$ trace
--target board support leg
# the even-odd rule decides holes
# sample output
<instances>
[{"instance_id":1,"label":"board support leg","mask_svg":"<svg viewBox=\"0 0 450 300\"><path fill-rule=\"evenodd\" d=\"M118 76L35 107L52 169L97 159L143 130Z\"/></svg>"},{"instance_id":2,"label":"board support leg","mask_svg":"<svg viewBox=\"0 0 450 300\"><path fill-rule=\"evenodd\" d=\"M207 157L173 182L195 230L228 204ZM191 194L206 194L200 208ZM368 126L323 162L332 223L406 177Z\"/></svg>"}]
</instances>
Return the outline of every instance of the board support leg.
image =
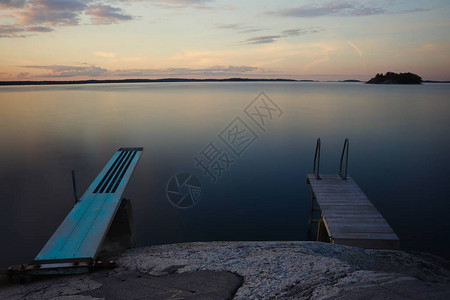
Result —
<instances>
[{"instance_id":1,"label":"board support leg","mask_svg":"<svg viewBox=\"0 0 450 300\"><path fill-rule=\"evenodd\" d=\"M102 256L106 254L118 252L122 250L132 248L136 246L136 239L135 235L131 201L126 198L122 199L119 207L114 219L106 236L100 251L99 256Z\"/></svg>"}]
</instances>

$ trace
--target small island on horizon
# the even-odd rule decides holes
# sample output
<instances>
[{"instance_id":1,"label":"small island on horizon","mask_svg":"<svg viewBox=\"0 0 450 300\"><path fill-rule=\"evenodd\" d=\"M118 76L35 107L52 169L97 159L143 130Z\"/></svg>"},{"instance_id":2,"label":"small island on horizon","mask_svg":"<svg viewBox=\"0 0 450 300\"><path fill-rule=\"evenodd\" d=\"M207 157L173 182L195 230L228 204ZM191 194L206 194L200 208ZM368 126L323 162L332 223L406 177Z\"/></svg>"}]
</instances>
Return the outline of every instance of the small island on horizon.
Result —
<instances>
[{"instance_id":1,"label":"small island on horizon","mask_svg":"<svg viewBox=\"0 0 450 300\"><path fill-rule=\"evenodd\" d=\"M412 73L409 72L405 73L400 73L388 72L384 75L381 73L377 73L375 77L374 77L365 83L370 84L420 84L422 83L422 79L419 75Z\"/></svg>"}]
</instances>

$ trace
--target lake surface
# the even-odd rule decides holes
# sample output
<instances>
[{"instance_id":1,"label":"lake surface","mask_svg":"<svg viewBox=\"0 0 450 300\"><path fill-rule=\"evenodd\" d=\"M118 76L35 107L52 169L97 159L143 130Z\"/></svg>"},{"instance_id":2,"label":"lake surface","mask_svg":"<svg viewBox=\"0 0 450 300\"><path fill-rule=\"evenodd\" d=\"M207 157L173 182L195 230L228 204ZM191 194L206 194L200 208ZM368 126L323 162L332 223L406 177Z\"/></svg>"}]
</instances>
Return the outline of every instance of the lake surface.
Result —
<instances>
[{"instance_id":1,"label":"lake surface","mask_svg":"<svg viewBox=\"0 0 450 300\"><path fill-rule=\"evenodd\" d=\"M76 170L79 195L85 190L119 147L144 146L143 155L128 186L126 197L131 199L137 236L139 245L147 245L195 241L240 240L306 240L311 188L306 183L306 173L311 173L316 139L322 138L321 173L337 173L344 138L350 139L349 173L398 234L403 249L425 251L448 256L450 243L446 237L450 224L450 84L426 84L418 86L370 85L355 83L223 82L219 83L165 83L6 87L0 87L0 227L2 242L0 253L0 266L31 261L50 237L73 206L71 170ZM200 201L192 208L181 210L169 202L166 192L168 181L179 172L193 173L199 180L203 189ZM213 145L231 161L214 183L195 161L213 150ZM271 110L272 119L266 117L262 128L244 110L263 90L280 110ZM247 138L239 138L239 149L232 149L226 141L233 129L239 130L239 126L247 126ZM260 113L267 116L270 112L261 108Z\"/></svg>"}]
</instances>

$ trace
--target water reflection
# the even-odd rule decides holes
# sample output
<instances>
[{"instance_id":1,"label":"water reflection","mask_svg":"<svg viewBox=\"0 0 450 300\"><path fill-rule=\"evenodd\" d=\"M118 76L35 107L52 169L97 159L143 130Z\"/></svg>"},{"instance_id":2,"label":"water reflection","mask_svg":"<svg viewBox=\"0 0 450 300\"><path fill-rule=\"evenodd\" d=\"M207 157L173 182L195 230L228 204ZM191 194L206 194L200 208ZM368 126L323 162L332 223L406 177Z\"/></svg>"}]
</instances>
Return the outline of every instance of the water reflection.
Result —
<instances>
[{"instance_id":1,"label":"water reflection","mask_svg":"<svg viewBox=\"0 0 450 300\"><path fill-rule=\"evenodd\" d=\"M436 239L450 225L446 215L450 207L448 200L450 167L448 134L450 106L447 100L450 88L445 85L425 85L414 87L327 83L153 83L149 84L132 84L76 86L5 87L0 89L0 141L1 228L6 247L1 248L0 265L25 262L34 257L70 210L73 204L70 170L77 170L79 193L83 192L116 150L123 146L143 146L144 153L129 185L127 195L132 201L138 238L141 245L190 241L225 240L305 240L309 201L309 188L305 183L305 174L311 170L315 139L320 136L323 142L321 171L337 172L343 139L348 137L351 143L349 172L399 235L404 247L432 251L441 255L450 252L450 246L446 239ZM262 89L285 111L279 122L273 122L266 132L258 132L260 137L215 185L209 182L195 166L192 158L223 130ZM168 180L179 171L189 171L198 175L204 187L204 196L198 205L188 210L180 210L173 207L166 198L165 191Z\"/></svg>"}]
</instances>

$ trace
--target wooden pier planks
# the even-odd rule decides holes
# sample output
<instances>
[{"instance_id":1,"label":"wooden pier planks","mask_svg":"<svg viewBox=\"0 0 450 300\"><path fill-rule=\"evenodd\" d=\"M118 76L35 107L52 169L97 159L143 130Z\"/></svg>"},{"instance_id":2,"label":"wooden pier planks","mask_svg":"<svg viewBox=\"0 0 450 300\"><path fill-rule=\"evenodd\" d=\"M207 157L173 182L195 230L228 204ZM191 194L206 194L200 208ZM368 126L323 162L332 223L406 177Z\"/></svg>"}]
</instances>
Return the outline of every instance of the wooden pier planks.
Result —
<instances>
[{"instance_id":1,"label":"wooden pier planks","mask_svg":"<svg viewBox=\"0 0 450 300\"><path fill-rule=\"evenodd\" d=\"M320 174L320 181L312 174L307 174L307 183L311 185L313 194L321 210L323 221L331 243L367 248L384 249L399 249L399 239L387 222L373 205L350 176L344 181L339 175L329 174Z\"/></svg>"}]
</instances>

